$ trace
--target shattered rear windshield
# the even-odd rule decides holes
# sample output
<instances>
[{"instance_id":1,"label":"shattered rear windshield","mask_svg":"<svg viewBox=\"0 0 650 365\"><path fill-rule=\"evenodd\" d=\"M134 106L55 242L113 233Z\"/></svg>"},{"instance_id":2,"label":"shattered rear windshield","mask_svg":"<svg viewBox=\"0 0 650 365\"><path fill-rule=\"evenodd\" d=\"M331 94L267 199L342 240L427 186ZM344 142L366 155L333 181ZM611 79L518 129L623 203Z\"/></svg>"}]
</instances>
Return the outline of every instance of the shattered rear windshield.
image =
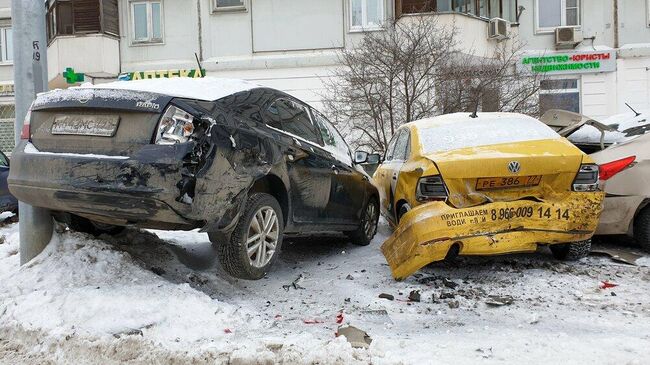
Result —
<instances>
[{"instance_id":1,"label":"shattered rear windshield","mask_svg":"<svg viewBox=\"0 0 650 365\"><path fill-rule=\"evenodd\" d=\"M418 127L418 132L423 154L433 153L451 150L499 144L561 138L557 133L543 123L532 118L505 118L483 119L479 119L460 122L444 123L434 126Z\"/></svg>"}]
</instances>

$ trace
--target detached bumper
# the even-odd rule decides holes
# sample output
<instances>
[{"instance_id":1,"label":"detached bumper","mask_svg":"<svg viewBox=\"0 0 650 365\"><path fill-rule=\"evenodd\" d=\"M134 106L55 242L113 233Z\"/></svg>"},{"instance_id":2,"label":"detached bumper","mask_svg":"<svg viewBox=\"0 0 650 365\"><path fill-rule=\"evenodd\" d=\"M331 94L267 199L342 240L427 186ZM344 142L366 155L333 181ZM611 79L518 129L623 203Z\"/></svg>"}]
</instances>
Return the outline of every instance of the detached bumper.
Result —
<instances>
[{"instance_id":1,"label":"detached bumper","mask_svg":"<svg viewBox=\"0 0 650 365\"><path fill-rule=\"evenodd\" d=\"M400 280L407 277L429 263L444 259L453 244L459 245L461 255L492 255L519 252L534 252L539 244L553 244L584 240L590 238L596 229L605 193L595 192L593 193L568 193L563 200L542 203L526 200L492 203L469 208L455 209L442 202L429 203L416 207L403 216L393 235L382 245L381 249L392 271L394 278Z\"/></svg>"}]
</instances>

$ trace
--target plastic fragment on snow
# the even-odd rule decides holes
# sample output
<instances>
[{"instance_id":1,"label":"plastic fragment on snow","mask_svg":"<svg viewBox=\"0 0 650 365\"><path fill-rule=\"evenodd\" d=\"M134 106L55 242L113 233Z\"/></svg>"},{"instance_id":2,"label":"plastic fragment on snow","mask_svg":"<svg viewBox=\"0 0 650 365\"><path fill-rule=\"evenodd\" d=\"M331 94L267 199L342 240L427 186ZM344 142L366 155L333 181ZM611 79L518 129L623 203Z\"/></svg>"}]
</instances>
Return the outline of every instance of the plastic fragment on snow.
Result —
<instances>
[{"instance_id":1,"label":"plastic fragment on snow","mask_svg":"<svg viewBox=\"0 0 650 365\"><path fill-rule=\"evenodd\" d=\"M336 323L338 324L342 324L343 320L344 322L344 317L343 312L339 312L336 317Z\"/></svg>"},{"instance_id":2,"label":"plastic fragment on snow","mask_svg":"<svg viewBox=\"0 0 650 365\"><path fill-rule=\"evenodd\" d=\"M378 297L383 299L392 300L390 301L394 300L394 296L390 294L385 293L381 293Z\"/></svg>"},{"instance_id":3,"label":"plastic fragment on snow","mask_svg":"<svg viewBox=\"0 0 650 365\"><path fill-rule=\"evenodd\" d=\"M232 333L232 330L228 328L225 328L224 331L224 333L228 334Z\"/></svg>"},{"instance_id":4,"label":"plastic fragment on snow","mask_svg":"<svg viewBox=\"0 0 650 365\"><path fill-rule=\"evenodd\" d=\"M510 296L500 296L490 295L486 301L485 303L490 306L500 306L509 305L513 303L515 299Z\"/></svg>"},{"instance_id":5,"label":"plastic fragment on snow","mask_svg":"<svg viewBox=\"0 0 650 365\"><path fill-rule=\"evenodd\" d=\"M601 281L600 285L599 283L599 288L602 289L606 289L616 287L618 286L618 284L612 283L608 281Z\"/></svg>"},{"instance_id":6,"label":"plastic fragment on snow","mask_svg":"<svg viewBox=\"0 0 650 365\"><path fill-rule=\"evenodd\" d=\"M353 326L347 326L343 327L339 327L335 337L344 336L349 343L355 348L368 348L372 341L371 337L364 331Z\"/></svg>"},{"instance_id":7,"label":"plastic fragment on snow","mask_svg":"<svg viewBox=\"0 0 650 365\"><path fill-rule=\"evenodd\" d=\"M321 320L313 319L306 319L302 321L304 322L302 323L307 324L316 324L325 323Z\"/></svg>"}]
</instances>

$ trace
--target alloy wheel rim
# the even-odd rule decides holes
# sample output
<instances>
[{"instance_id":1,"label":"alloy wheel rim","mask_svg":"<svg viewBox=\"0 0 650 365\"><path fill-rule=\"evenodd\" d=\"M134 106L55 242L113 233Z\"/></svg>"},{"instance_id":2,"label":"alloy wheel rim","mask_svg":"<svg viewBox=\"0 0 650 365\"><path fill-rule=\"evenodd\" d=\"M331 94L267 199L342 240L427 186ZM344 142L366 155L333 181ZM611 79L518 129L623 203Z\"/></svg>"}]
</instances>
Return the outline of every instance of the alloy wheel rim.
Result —
<instances>
[{"instance_id":1,"label":"alloy wheel rim","mask_svg":"<svg viewBox=\"0 0 650 365\"><path fill-rule=\"evenodd\" d=\"M364 232L367 238L369 238L373 236L375 232L376 228L375 217L376 209L375 204L369 203L365 213Z\"/></svg>"},{"instance_id":2,"label":"alloy wheel rim","mask_svg":"<svg viewBox=\"0 0 650 365\"><path fill-rule=\"evenodd\" d=\"M245 242L250 265L256 268L261 268L267 265L271 260L275 253L279 235L279 221L274 209L268 206L265 206L258 209L251 220Z\"/></svg>"}]
</instances>

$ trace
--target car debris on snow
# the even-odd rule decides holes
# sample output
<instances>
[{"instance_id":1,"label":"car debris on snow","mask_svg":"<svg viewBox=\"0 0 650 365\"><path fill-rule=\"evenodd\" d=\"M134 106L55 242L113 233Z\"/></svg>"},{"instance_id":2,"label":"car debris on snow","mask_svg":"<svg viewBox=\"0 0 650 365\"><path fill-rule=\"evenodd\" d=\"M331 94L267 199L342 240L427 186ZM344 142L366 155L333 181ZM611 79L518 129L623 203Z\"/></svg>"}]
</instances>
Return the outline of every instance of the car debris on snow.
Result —
<instances>
[{"instance_id":1,"label":"car debris on snow","mask_svg":"<svg viewBox=\"0 0 650 365\"><path fill-rule=\"evenodd\" d=\"M409 301L416 302L420 302L421 300L421 295L419 290L414 290L410 292L408 297Z\"/></svg>"},{"instance_id":2,"label":"car debris on snow","mask_svg":"<svg viewBox=\"0 0 650 365\"><path fill-rule=\"evenodd\" d=\"M384 293L380 293L378 297L383 299L392 300L390 301L394 300L394 296L390 294Z\"/></svg>"},{"instance_id":3,"label":"car debris on snow","mask_svg":"<svg viewBox=\"0 0 650 365\"><path fill-rule=\"evenodd\" d=\"M514 302L514 298L510 296L504 296L490 295L486 301L484 302L489 306L501 306L510 305Z\"/></svg>"},{"instance_id":4,"label":"car debris on snow","mask_svg":"<svg viewBox=\"0 0 650 365\"><path fill-rule=\"evenodd\" d=\"M371 337L364 331L353 326L344 326L339 328L336 334L337 337L344 336L349 343L355 348L368 348L372 341Z\"/></svg>"},{"instance_id":5,"label":"car debris on snow","mask_svg":"<svg viewBox=\"0 0 650 365\"><path fill-rule=\"evenodd\" d=\"M627 249L623 249L605 248L597 247L592 249L590 254L595 255L606 255L610 257L613 261L627 264L632 265L637 265L636 261L645 256L640 254L635 253Z\"/></svg>"},{"instance_id":6,"label":"car debris on snow","mask_svg":"<svg viewBox=\"0 0 650 365\"><path fill-rule=\"evenodd\" d=\"M299 284L304 280L304 276L305 275L301 274L290 284L281 286L287 291L288 291L292 288L297 290L298 289L306 289Z\"/></svg>"}]
</instances>

